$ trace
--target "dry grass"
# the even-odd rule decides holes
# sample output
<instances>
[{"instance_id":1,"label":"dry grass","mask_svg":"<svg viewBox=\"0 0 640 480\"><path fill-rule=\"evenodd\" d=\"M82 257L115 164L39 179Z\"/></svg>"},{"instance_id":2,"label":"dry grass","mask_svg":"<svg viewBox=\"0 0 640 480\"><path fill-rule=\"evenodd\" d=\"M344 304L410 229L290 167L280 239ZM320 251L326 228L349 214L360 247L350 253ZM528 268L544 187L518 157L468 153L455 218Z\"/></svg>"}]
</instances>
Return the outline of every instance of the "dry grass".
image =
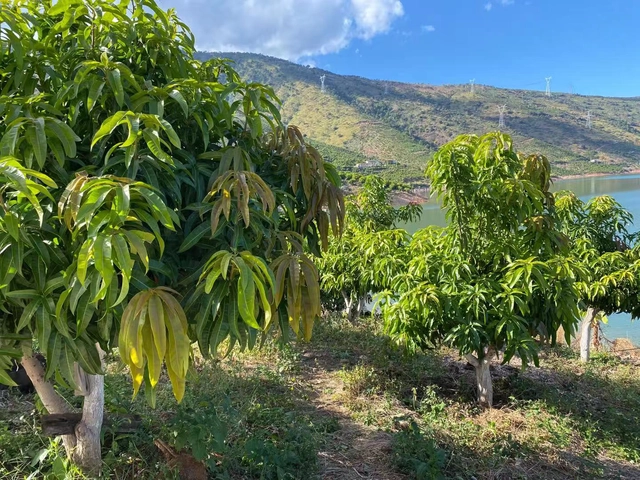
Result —
<instances>
[{"instance_id":1,"label":"dry grass","mask_svg":"<svg viewBox=\"0 0 640 480\"><path fill-rule=\"evenodd\" d=\"M496 479L640 479L640 374L639 367L606 354L596 354L588 366L581 365L569 348L543 350L540 368L530 368L523 372L514 365L493 365L496 408L487 412L477 408L474 399L474 371L453 352L445 351L409 356L393 346L379 331L375 321L367 318L354 325L337 317L319 324L312 342L283 348L272 345L260 351L239 354L216 364L198 359L182 406L174 403L169 386L163 383L158 393L158 410L149 410L142 397L132 402L130 380L114 365L107 377L106 406L112 412L137 412L145 418L144 430L134 436L107 437L106 477L135 480L170 478L165 462L152 443L159 438L179 451L175 443L181 432L203 444L210 479L402 479L407 478ZM0 478L24 478L35 469L28 464L38 450L48 446L48 440L39 437L33 398L12 395L0 391ZM210 435L224 425L225 445L220 447ZM55 452L38 467L45 474L55 461ZM186 443L184 451L192 453L193 444ZM8 450L16 458L5 458Z\"/></svg>"}]
</instances>

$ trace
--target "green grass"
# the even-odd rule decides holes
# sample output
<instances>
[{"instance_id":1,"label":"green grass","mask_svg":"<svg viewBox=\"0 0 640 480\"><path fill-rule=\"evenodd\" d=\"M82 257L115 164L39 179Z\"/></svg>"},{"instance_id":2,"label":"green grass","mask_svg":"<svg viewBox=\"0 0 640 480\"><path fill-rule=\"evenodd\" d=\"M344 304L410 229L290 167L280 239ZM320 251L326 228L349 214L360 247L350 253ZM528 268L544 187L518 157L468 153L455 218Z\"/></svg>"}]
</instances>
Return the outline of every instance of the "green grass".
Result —
<instances>
[{"instance_id":1,"label":"green grass","mask_svg":"<svg viewBox=\"0 0 640 480\"><path fill-rule=\"evenodd\" d=\"M452 352L443 350L410 356L390 342L373 319L363 319L354 325L337 316L318 323L311 343L279 348L276 344L214 363L197 360L188 382L184 403L177 406L165 378L160 384L157 409L148 408L142 395L132 401L130 378L112 360L106 382L106 402L109 413L138 413L144 418L144 428L135 435L105 434L105 478L132 479L174 478L152 441L159 438L205 462L211 478L282 479L342 478L495 479L640 478L640 368L605 354L598 354L588 366L583 366L569 348L545 348L541 356L541 367L521 371L510 366L494 366L495 410L482 412L474 402L474 373ZM64 463L60 447L40 435L32 397L10 396L4 390L0 402L0 479L25 478L39 468L38 478L58 478L72 467ZM79 476L71 470L68 479Z\"/></svg>"}]
</instances>

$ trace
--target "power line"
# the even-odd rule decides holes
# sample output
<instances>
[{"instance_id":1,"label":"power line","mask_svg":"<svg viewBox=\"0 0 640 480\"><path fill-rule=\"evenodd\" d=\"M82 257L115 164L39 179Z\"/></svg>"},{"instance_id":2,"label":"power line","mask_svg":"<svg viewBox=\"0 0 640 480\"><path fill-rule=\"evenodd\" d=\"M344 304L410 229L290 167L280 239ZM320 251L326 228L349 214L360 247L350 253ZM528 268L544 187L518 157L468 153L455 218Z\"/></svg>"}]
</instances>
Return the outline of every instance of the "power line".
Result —
<instances>
[{"instance_id":1,"label":"power line","mask_svg":"<svg viewBox=\"0 0 640 480\"><path fill-rule=\"evenodd\" d=\"M544 79L530 83L498 87L492 87L494 88L506 90L531 90L530 87L541 86L545 86L545 96L551 96L551 82L553 77L544 77ZM562 84L565 86L566 92L564 93L577 94L578 89L574 83L571 83L567 82ZM474 91L480 89L481 85L477 83L476 79L472 79L463 85L468 85L470 91ZM480 88L475 88L477 86Z\"/></svg>"},{"instance_id":2,"label":"power line","mask_svg":"<svg viewBox=\"0 0 640 480\"><path fill-rule=\"evenodd\" d=\"M544 81L537 81L535 82L524 85L523 84L520 88L528 87L531 86L540 85L544 83Z\"/></svg>"},{"instance_id":3,"label":"power line","mask_svg":"<svg viewBox=\"0 0 640 480\"><path fill-rule=\"evenodd\" d=\"M545 78L546 82L546 93L545 93L547 97L551 97L551 89L550 85L551 83L552 77L547 77Z\"/></svg>"},{"instance_id":4,"label":"power line","mask_svg":"<svg viewBox=\"0 0 640 480\"><path fill-rule=\"evenodd\" d=\"M506 105L503 105L498 107L500 113L499 122L499 129L504 129L505 127L504 115L506 110Z\"/></svg>"}]
</instances>

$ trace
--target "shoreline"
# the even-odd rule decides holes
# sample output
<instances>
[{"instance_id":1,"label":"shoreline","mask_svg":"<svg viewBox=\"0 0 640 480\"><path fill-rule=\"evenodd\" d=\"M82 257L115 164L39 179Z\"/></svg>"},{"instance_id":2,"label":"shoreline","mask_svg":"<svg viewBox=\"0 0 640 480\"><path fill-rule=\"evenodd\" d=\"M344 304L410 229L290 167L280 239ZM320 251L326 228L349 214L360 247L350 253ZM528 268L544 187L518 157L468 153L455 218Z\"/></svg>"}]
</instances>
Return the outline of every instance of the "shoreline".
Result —
<instances>
[{"instance_id":1,"label":"shoreline","mask_svg":"<svg viewBox=\"0 0 640 480\"><path fill-rule=\"evenodd\" d=\"M422 188L407 192L391 192L391 198L392 204L396 207L401 207L413 202L423 204L428 202L430 198L430 188ZM626 171L615 173L590 173L571 175L552 175L551 178L552 182L568 180L573 180L586 178L613 176L617 176L636 175L640 174L640 168L635 168Z\"/></svg>"},{"instance_id":2,"label":"shoreline","mask_svg":"<svg viewBox=\"0 0 640 480\"><path fill-rule=\"evenodd\" d=\"M636 168L624 171L616 173L592 173L569 175L562 175L558 176L552 175L551 177L552 181L572 180L576 179L596 177L611 176L616 176L635 175L640 174L640 168Z\"/></svg>"}]
</instances>

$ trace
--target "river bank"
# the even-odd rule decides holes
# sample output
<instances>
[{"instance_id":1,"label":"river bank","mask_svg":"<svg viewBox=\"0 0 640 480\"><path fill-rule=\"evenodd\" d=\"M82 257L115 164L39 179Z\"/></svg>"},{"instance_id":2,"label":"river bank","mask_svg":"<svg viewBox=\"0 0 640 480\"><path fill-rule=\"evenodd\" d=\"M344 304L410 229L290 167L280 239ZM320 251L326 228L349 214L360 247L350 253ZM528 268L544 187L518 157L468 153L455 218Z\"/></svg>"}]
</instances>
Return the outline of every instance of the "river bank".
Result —
<instances>
[{"instance_id":1,"label":"river bank","mask_svg":"<svg viewBox=\"0 0 640 480\"><path fill-rule=\"evenodd\" d=\"M419 188L421 189L416 189L409 192L391 192L391 201L394 207L399 207L404 206L410 203L416 203L423 204L429 201L430 197L430 188Z\"/></svg>"},{"instance_id":2,"label":"river bank","mask_svg":"<svg viewBox=\"0 0 640 480\"><path fill-rule=\"evenodd\" d=\"M396 207L404 206L410 203L419 203L424 204L430 200L430 191L429 187L423 187L406 192L391 192L391 198L392 204ZM552 175L552 181L555 183L568 180L575 180L600 177L612 177L637 175L640 174L640 168L636 168L632 169L629 169L622 172L614 173L589 173L577 175Z\"/></svg>"},{"instance_id":3,"label":"river bank","mask_svg":"<svg viewBox=\"0 0 640 480\"><path fill-rule=\"evenodd\" d=\"M561 175L557 176L552 174L552 181L558 181L580 179L584 178L601 177L621 176L630 175L635 175L640 174L640 168L633 168L621 172L615 173L591 173L571 175Z\"/></svg>"}]
</instances>

